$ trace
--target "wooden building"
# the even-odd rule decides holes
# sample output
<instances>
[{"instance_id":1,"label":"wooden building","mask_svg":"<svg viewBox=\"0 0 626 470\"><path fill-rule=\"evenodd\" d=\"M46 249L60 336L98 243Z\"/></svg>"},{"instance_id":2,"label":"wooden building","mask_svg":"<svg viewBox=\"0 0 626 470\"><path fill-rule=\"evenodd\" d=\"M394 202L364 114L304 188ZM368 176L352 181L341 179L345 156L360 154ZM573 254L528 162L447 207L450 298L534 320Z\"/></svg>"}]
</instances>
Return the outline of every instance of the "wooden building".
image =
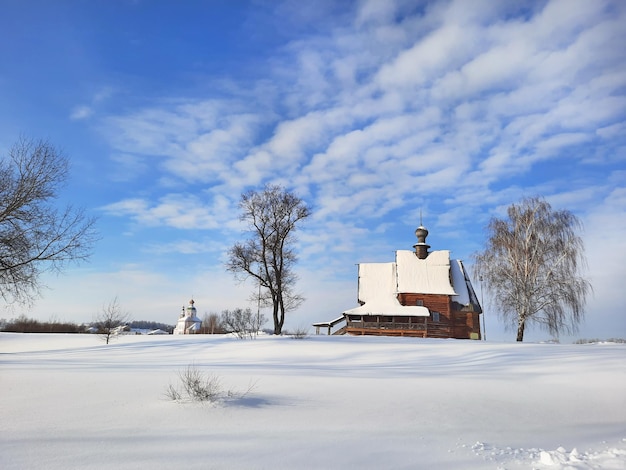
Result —
<instances>
[{"instance_id":1,"label":"wooden building","mask_svg":"<svg viewBox=\"0 0 626 470\"><path fill-rule=\"evenodd\" d=\"M385 263L361 263L358 267L358 307L345 311L341 317L332 321L313 324L318 334L322 327L327 328L329 334L335 325L346 322L335 334L401 336L432 338L481 339L480 321L481 307L462 262L450 259L450 252L446 250L428 252L430 247L426 244L427 230L421 226L415 231L418 241L414 246L414 250L396 250L395 262Z\"/></svg>"}]
</instances>

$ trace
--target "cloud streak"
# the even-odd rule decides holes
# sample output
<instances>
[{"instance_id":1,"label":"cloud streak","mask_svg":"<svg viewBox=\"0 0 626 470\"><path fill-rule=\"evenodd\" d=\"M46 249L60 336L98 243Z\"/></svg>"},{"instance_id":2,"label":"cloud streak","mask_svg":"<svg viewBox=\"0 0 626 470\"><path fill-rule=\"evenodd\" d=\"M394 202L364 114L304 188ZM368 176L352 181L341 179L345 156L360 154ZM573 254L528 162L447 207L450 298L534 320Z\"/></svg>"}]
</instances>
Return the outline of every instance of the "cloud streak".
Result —
<instances>
[{"instance_id":1,"label":"cloud streak","mask_svg":"<svg viewBox=\"0 0 626 470\"><path fill-rule=\"evenodd\" d=\"M501 4L470 15L458 2L450 2L398 22L374 23L366 21L377 8L366 2L349 28L339 28L327 39L313 37L288 46L268 79L292 79L296 86L285 86L268 109L259 110L253 102L223 95L218 98L144 110L131 115L110 118L106 124L120 136L113 141L120 151L160 157L163 172L189 183L199 182L222 186L234 192L272 180L294 183L306 193L362 194L372 205L381 197L371 187L404 192L413 197L411 181L420 181L420 193L427 198L454 187L458 191L484 189L508 177L527 173L537 162L561 157L572 146L591 142L599 129L618 124L623 117L624 97L620 92L625 82L622 66L625 53L614 46L616 38L625 36L616 26L624 15L623 8L610 2L587 3L549 2L545 7L519 13L514 5L506 13L513 16L503 21ZM383 27L387 36L404 40L377 43L369 58L346 45L372 32L379 36ZM315 200L324 213L335 213L335 205L322 196ZM473 174L471 188L464 189L463 179ZM413 32L409 27L421 23L429 26ZM290 104L286 115L279 110L284 103ZM288 73L285 60L295 65ZM351 64L341 69L337 63Z\"/></svg>"}]
</instances>

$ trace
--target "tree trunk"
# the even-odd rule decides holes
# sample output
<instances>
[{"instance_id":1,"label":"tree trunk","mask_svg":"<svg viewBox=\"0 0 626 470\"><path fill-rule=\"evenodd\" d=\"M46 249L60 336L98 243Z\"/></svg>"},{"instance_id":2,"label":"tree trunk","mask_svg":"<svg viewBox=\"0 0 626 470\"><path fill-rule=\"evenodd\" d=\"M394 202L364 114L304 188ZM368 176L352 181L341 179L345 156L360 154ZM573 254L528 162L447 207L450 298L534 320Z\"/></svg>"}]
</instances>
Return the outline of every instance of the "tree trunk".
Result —
<instances>
[{"instance_id":1,"label":"tree trunk","mask_svg":"<svg viewBox=\"0 0 626 470\"><path fill-rule=\"evenodd\" d=\"M278 303L277 301L273 301L273 311L274 331L274 335L280 335L282 330L282 325L279 321L278 312Z\"/></svg>"},{"instance_id":2,"label":"tree trunk","mask_svg":"<svg viewBox=\"0 0 626 470\"><path fill-rule=\"evenodd\" d=\"M525 325L525 320L520 320L518 323L517 337L516 341L520 342L524 341L523 340Z\"/></svg>"},{"instance_id":3,"label":"tree trunk","mask_svg":"<svg viewBox=\"0 0 626 470\"><path fill-rule=\"evenodd\" d=\"M281 294L279 302L279 325L280 333L278 334L282 334L282 330L284 323L285 315L285 311L284 302Z\"/></svg>"}]
</instances>

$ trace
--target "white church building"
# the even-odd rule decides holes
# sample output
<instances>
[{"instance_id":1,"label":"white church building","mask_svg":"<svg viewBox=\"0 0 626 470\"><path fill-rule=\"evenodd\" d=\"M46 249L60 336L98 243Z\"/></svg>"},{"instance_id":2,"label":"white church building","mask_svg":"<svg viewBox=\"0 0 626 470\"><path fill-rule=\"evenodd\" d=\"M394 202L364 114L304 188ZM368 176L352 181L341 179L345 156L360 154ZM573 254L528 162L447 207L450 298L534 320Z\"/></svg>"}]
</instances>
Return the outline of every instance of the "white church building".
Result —
<instances>
[{"instance_id":1,"label":"white church building","mask_svg":"<svg viewBox=\"0 0 626 470\"><path fill-rule=\"evenodd\" d=\"M195 334L200 332L202 321L197 316L197 311L194 305L195 303L193 299L190 299L188 307L183 307L175 328L172 334Z\"/></svg>"}]
</instances>

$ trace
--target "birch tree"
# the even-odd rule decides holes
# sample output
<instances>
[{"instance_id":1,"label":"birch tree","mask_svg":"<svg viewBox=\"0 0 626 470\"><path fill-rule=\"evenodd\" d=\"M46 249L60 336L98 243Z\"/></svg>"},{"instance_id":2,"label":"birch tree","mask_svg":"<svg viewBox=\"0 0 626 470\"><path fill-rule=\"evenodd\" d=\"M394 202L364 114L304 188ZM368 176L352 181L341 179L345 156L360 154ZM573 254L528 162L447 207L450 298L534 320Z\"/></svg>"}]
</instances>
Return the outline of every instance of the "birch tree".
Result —
<instances>
[{"instance_id":1,"label":"birch tree","mask_svg":"<svg viewBox=\"0 0 626 470\"><path fill-rule=\"evenodd\" d=\"M512 204L507 211L508 219L492 218L487 228L488 238L485 251L475 254L474 275L483 281L486 291L508 327L517 328L517 341L523 341L526 326L536 325L557 337L561 332L574 333L583 318L586 299L592 287L581 273L586 264L583 241L577 233L582 227L580 220L568 210L554 210L542 197L524 198L519 204Z\"/></svg>"},{"instance_id":2,"label":"birch tree","mask_svg":"<svg viewBox=\"0 0 626 470\"><path fill-rule=\"evenodd\" d=\"M298 224L310 215L310 210L302 200L292 193L277 185L267 185L261 192L249 191L241 195L240 206L241 211L240 219L246 222L251 236L247 241L237 243L228 251L227 270L242 278L251 278L256 281L255 291L261 306L272 306L272 317L274 324L274 334L281 334L286 312L297 308L304 299L294 291L297 276L292 268L297 260L294 245L296 240L294 233Z\"/></svg>"}]
</instances>

